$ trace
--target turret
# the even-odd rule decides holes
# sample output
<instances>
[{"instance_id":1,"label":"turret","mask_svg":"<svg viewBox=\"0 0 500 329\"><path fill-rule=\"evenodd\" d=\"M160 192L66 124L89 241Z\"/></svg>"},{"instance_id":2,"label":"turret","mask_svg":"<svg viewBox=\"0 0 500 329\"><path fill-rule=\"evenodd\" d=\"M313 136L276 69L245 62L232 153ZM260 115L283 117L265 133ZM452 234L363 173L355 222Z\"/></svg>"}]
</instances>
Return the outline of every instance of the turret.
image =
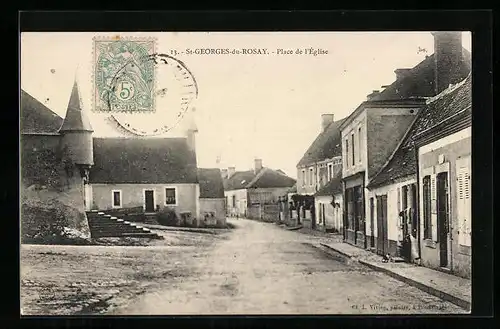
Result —
<instances>
[{"instance_id":1,"label":"turret","mask_svg":"<svg viewBox=\"0 0 500 329\"><path fill-rule=\"evenodd\" d=\"M61 140L61 146L64 151L65 149L65 154L80 170L82 177L88 177L88 170L93 164L93 142L92 135L93 131L88 118L82 109L80 99L78 87L76 80L75 81L71 94L65 118L59 132L62 137Z\"/></svg>"}]
</instances>

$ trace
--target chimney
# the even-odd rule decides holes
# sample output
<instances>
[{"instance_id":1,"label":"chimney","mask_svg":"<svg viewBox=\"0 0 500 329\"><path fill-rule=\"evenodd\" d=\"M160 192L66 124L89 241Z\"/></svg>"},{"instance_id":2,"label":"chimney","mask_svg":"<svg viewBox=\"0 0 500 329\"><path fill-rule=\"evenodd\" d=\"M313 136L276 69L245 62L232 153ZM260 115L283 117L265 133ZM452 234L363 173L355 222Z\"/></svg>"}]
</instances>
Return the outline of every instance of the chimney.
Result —
<instances>
[{"instance_id":1,"label":"chimney","mask_svg":"<svg viewBox=\"0 0 500 329\"><path fill-rule=\"evenodd\" d=\"M226 169L221 169L221 177L224 179L228 178L228 170Z\"/></svg>"},{"instance_id":2,"label":"chimney","mask_svg":"<svg viewBox=\"0 0 500 329\"><path fill-rule=\"evenodd\" d=\"M334 122L334 114L322 114L321 117L321 123L322 131L325 131L328 126L333 122Z\"/></svg>"},{"instance_id":3,"label":"chimney","mask_svg":"<svg viewBox=\"0 0 500 329\"><path fill-rule=\"evenodd\" d=\"M198 130L188 129L186 134L187 138L187 142L188 146L191 151L196 152L196 140L195 136Z\"/></svg>"},{"instance_id":4,"label":"chimney","mask_svg":"<svg viewBox=\"0 0 500 329\"><path fill-rule=\"evenodd\" d=\"M463 77L461 73L463 57L462 50L462 32L432 32L434 39L434 52L435 74L435 91L437 95L452 84L458 83Z\"/></svg>"},{"instance_id":5,"label":"chimney","mask_svg":"<svg viewBox=\"0 0 500 329\"><path fill-rule=\"evenodd\" d=\"M227 172L227 178L229 178L235 174L235 167L228 167Z\"/></svg>"},{"instance_id":6,"label":"chimney","mask_svg":"<svg viewBox=\"0 0 500 329\"><path fill-rule=\"evenodd\" d=\"M262 168L262 159L255 159L254 162L254 173L257 174Z\"/></svg>"},{"instance_id":7,"label":"chimney","mask_svg":"<svg viewBox=\"0 0 500 329\"><path fill-rule=\"evenodd\" d=\"M367 101L370 101L372 98L380 93L381 92L377 90L373 90L371 94L367 95Z\"/></svg>"},{"instance_id":8,"label":"chimney","mask_svg":"<svg viewBox=\"0 0 500 329\"><path fill-rule=\"evenodd\" d=\"M396 69L394 72L396 75L396 79L399 80L406 76L411 70L410 68L398 68L400 69Z\"/></svg>"}]
</instances>

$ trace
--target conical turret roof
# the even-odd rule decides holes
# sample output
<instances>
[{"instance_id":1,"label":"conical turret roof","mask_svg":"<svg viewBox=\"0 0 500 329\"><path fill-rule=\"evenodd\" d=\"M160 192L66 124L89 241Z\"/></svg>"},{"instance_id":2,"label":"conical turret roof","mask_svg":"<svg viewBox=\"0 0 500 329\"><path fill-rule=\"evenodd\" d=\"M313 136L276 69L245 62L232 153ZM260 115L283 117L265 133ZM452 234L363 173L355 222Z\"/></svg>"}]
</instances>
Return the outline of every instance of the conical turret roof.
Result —
<instances>
[{"instance_id":1,"label":"conical turret roof","mask_svg":"<svg viewBox=\"0 0 500 329\"><path fill-rule=\"evenodd\" d=\"M93 131L89 120L82 109L80 101L79 91L78 86L76 79L75 79L68 106L65 118L59 132L76 131Z\"/></svg>"}]
</instances>

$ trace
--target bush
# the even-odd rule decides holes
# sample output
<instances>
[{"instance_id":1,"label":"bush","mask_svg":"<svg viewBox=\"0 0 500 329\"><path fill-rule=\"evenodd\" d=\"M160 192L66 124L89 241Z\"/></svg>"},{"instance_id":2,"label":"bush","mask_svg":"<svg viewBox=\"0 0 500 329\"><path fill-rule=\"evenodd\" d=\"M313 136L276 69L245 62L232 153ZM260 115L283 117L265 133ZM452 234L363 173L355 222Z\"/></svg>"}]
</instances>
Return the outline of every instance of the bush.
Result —
<instances>
[{"instance_id":1,"label":"bush","mask_svg":"<svg viewBox=\"0 0 500 329\"><path fill-rule=\"evenodd\" d=\"M169 226L177 226L179 221L178 217L176 213L173 209L167 208L162 209L157 215L157 221L160 225Z\"/></svg>"},{"instance_id":2,"label":"bush","mask_svg":"<svg viewBox=\"0 0 500 329\"><path fill-rule=\"evenodd\" d=\"M75 209L64 204L56 199L49 200L48 202L44 202L37 200L23 199L21 207L21 243L48 244L89 244L90 240L83 232L75 228L71 223L71 218L75 216L84 216Z\"/></svg>"}]
</instances>

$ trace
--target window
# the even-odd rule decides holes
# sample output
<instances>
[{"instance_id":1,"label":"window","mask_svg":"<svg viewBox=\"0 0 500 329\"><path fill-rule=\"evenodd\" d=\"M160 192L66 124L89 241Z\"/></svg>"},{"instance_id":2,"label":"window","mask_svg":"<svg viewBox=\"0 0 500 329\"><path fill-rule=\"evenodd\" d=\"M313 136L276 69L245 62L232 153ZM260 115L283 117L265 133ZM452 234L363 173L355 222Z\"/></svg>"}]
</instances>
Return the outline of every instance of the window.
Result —
<instances>
[{"instance_id":1,"label":"window","mask_svg":"<svg viewBox=\"0 0 500 329\"><path fill-rule=\"evenodd\" d=\"M312 186L313 184L314 177L313 168L309 168L309 185Z\"/></svg>"},{"instance_id":2,"label":"window","mask_svg":"<svg viewBox=\"0 0 500 329\"><path fill-rule=\"evenodd\" d=\"M235 208L236 206L236 197L234 194L232 197L232 207Z\"/></svg>"},{"instance_id":3,"label":"window","mask_svg":"<svg viewBox=\"0 0 500 329\"><path fill-rule=\"evenodd\" d=\"M121 208L122 206L122 198L121 191L119 190L113 190L112 193L112 204L113 208Z\"/></svg>"},{"instance_id":4,"label":"window","mask_svg":"<svg viewBox=\"0 0 500 329\"><path fill-rule=\"evenodd\" d=\"M349 142L347 138L345 141L345 147L346 149L345 154L346 164L345 162L346 168L349 166Z\"/></svg>"},{"instance_id":5,"label":"window","mask_svg":"<svg viewBox=\"0 0 500 329\"><path fill-rule=\"evenodd\" d=\"M362 160L362 156L361 158L362 152L362 140L361 127L359 127L358 130L358 162L361 162Z\"/></svg>"},{"instance_id":6,"label":"window","mask_svg":"<svg viewBox=\"0 0 500 329\"><path fill-rule=\"evenodd\" d=\"M351 145L352 151L352 166L355 166L355 158L354 137L354 133L352 133L351 136L351 141L352 147Z\"/></svg>"},{"instance_id":7,"label":"window","mask_svg":"<svg viewBox=\"0 0 500 329\"><path fill-rule=\"evenodd\" d=\"M305 186L306 184L306 176L305 169L302 169L302 186Z\"/></svg>"},{"instance_id":8,"label":"window","mask_svg":"<svg viewBox=\"0 0 500 329\"><path fill-rule=\"evenodd\" d=\"M332 178L333 174L333 164L328 164L328 181L330 181L333 177Z\"/></svg>"},{"instance_id":9,"label":"window","mask_svg":"<svg viewBox=\"0 0 500 329\"><path fill-rule=\"evenodd\" d=\"M177 205L176 194L176 188L174 187L168 187L166 188L165 189L165 205Z\"/></svg>"},{"instance_id":10,"label":"window","mask_svg":"<svg viewBox=\"0 0 500 329\"><path fill-rule=\"evenodd\" d=\"M423 177L423 196L422 194L423 202L423 210L424 230L424 239L432 239L431 224L431 196L430 175Z\"/></svg>"}]
</instances>

